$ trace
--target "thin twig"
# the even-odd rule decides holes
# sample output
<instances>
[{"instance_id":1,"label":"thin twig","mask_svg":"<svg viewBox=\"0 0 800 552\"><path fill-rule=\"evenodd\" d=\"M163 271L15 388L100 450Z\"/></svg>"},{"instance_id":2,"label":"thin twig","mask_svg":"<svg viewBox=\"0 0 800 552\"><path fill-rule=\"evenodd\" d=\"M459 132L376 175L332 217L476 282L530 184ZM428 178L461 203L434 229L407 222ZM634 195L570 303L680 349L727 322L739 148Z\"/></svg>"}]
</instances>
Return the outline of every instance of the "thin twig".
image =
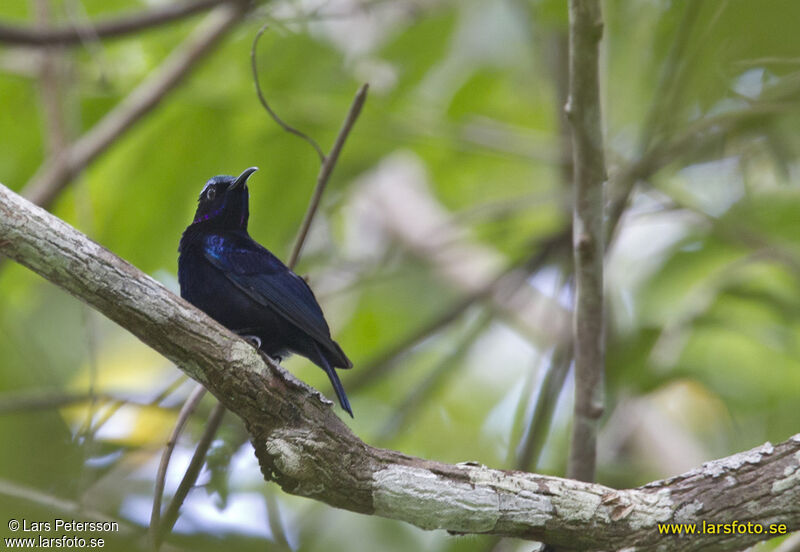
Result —
<instances>
[{"instance_id":1,"label":"thin twig","mask_svg":"<svg viewBox=\"0 0 800 552\"><path fill-rule=\"evenodd\" d=\"M63 106L64 96L62 89L63 63L63 54L61 48L49 46L42 53L39 77L40 92L45 124L43 140L46 144L48 156L58 156L67 145L68 139ZM52 20L49 0L35 0L34 5L37 24L41 26L48 25Z\"/></svg>"},{"instance_id":2,"label":"thin twig","mask_svg":"<svg viewBox=\"0 0 800 552\"><path fill-rule=\"evenodd\" d=\"M98 82L104 86L108 86L110 70L109 64L106 54L95 29L90 25L91 19L86 9L81 0L63 0L65 12L70 22L71 26L79 30L81 44L87 51L88 56L97 68L98 76Z\"/></svg>"},{"instance_id":3,"label":"thin twig","mask_svg":"<svg viewBox=\"0 0 800 552\"><path fill-rule=\"evenodd\" d=\"M292 549L285 531L281 518L279 505L275 495L276 492L274 488L265 489L265 498L267 513L267 519L274 543L278 545L280 550L285 551L291 551Z\"/></svg>"},{"instance_id":4,"label":"thin twig","mask_svg":"<svg viewBox=\"0 0 800 552\"><path fill-rule=\"evenodd\" d=\"M74 46L80 44L88 36L100 38L111 38L166 24L210 9L215 6L233 0L198 0L190 2L164 5L142 13L131 14L108 20L79 26L75 25L61 28L36 28L20 27L5 23L0 23L0 42L11 44L30 46L46 46L51 45Z\"/></svg>"},{"instance_id":5,"label":"thin twig","mask_svg":"<svg viewBox=\"0 0 800 552\"><path fill-rule=\"evenodd\" d=\"M316 213L323 193L345 142L363 107L368 91L368 84L364 83L358 90L332 148L329 154L324 157L318 176L316 186L304 218L288 263L289 268L294 268L298 260L313 219Z\"/></svg>"},{"instance_id":6,"label":"thin twig","mask_svg":"<svg viewBox=\"0 0 800 552\"><path fill-rule=\"evenodd\" d=\"M97 453L98 449L96 438L96 433L93 429L93 421L98 411L97 383L98 379L97 344L96 328L94 324L94 317L96 313L87 305L81 304L82 317L86 334L86 343L89 378L87 390L90 396L86 409L84 421L77 434L83 456L79 487L84 491L81 495L82 502L86 489L91 485L94 478L89 467L89 460Z\"/></svg>"},{"instance_id":7,"label":"thin twig","mask_svg":"<svg viewBox=\"0 0 800 552\"><path fill-rule=\"evenodd\" d=\"M151 544L154 549L158 549L158 532L160 523L161 507L167 469L173 452L179 438L189 418L207 391L203 386L198 384L187 399L179 413L176 424L163 451L156 478L149 530L149 536Z\"/></svg>"},{"instance_id":8,"label":"thin twig","mask_svg":"<svg viewBox=\"0 0 800 552\"><path fill-rule=\"evenodd\" d=\"M599 86L599 41L602 35L602 20L600 0L569 0L569 31L570 47L569 62L570 94L566 109L572 127L574 172L573 246L574 252L576 293L573 323L575 355L575 401L571 445L568 466L568 477L591 482L595 475L597 430L604 403L604 320L603 271L605 235L603 229L604 185L606 178Z\"/></svg>"},{"instance_id":9,"label":"thin twig","mask_svg":"<svg viewBox=\"0 0 800 552\"><path fill-rule=\"evenodd\" d=\"M260 38L270 25L265 23L257 32L253 41L251 49L251 67L255 86L258 98L265 109L275 122L286 131L299 137L308 143L315 150L319 157L321 163L325 163L325 156L322 150L318 144L314 139L284 122L270 107L261 89L258 75L257 62L257 45Z\"/></svg>"},{"instance_id":10,"label":"thin twig","mask_svg":"<svg viewBox=\"0 0 800 552\"><path fill-rule=\"evenodd\" d=\"M696 156L702 154L723 141L739 134L745 134L774 118L796 108L800 89L800 79L788 77L761 92L760 99L745 108L702 118L686 126L681 132L670 139L653 144L640 154L639 158L620 171L611 181L606 233L606 244L611 242L619 228L618 223L623 214L628 201L636 184L654 175L664 167L688 154ZM646 131L643 135L642 143L646 140L651 131ZM655 105L650 111L657 111Z\"/></svg>"},{"instance_id":11,"label":"thin twig","mask_svg":"<svg viewBox=\"0 0 800 552\"><path fill-rule=\"evenodd\" d=\"M511 439L512 443L516 442L517 446L509 449L509 463L515 470L535 472L538 467L538 459L547 437L557 402L565 383L567 374L573 358L572 339L565 339L555 344L549 357L540 357L532 366L523 388L515 415ZM559 294L572 287L571 269L559 275L557 284L553 289L553 294ZM541 371L545 371L537 389L534 384L535 378ZM486 550L495 549L493 543Z\"/></svg>"},{"instance_id":12,"label":"thin twig","mask_svg":"<svg viewBox=\"0 0 800 552\"><path fill-rule=\"evenodd\" d=\"M439 331L456 320L472 305L492 297L502 288L507 293L512 293L525 283L528 276L541 268L565 248L569 240L570 231L558 232L544 240L540 240L537 245L531 248L537 253L521 262L513 263L496 276L482 288L475 291L458 300L438 316L423 326L413 331L381 353L373 360L365 364L357 376L347 381L349 389L354 391L372 383L379 377L385 375L397 365L397 361L411 348L423 340Z\"/></svg>"},{"instance_id":13,"label":"thin twig","mask_svg":"<svg viewBox=\"0 0 800 552\"><path fill-rule=\"evenodd\" d=\"M0 415L41 410L56 409L86 402L92 400L92 394L87 391L74 392L66 391L41 391L29 392L19 391L0 394ZM152 406L162 401L187 379L184 375L180 375L176 380L151 400L145 400L130 398L123 398L118 395L104 392L96 392L94 396L97 401L108 401L112 403L109 408L115 413L123 406L129 404L140 406ZM105 415L103 420L97 422L90 430L96 433L107 419Z\"/></svg>"},{"instance_id":14,"label":"thin twig","mask_svg":"<svg viewBox=\"0 0 800 552\"><path fill-rule=\"evenodd\" d=\"M124 406L132 402L128 400L117 400L110 405L103 415L96 420L90 431L96 433ZM181 386L187 379L185 376L181 375L168 385L151 400L143 405L150 406L157 405L165 399Z\"/></svg>"},{"instance_id":15,"label":"thin twig","mask_svg":"<svg viewBox=\"0 0 800 552\"><path fill-rule=\"evenodd\" d=\"M274 121L286 131L299 137L308 143L316 152L320 160L321 166L317 179L317 183L302 223L293 249L287 264L292 270L298 261L300 253L330 176L335 166L344 144L364 105L368 89L368 83L363 84L358 90L332 148L330 153L326 156L317 142L308 135L284 122L271 108L264 95L259 82L257 59L257 47L259 39L268 28L270 24L264 24L257 32L251 47L251 68L257 95L262 105Z\"/></svg>"},{"instance_id":16,"label":"thin twig","mask_svg":"<svg viewBox=\"0 0 800 552\"><path fill-rule=\"evenodd\" d=\"M388 374L406 352L417 344L446 327L456 320L469 308L474 304L483 300L490 296L499 284L499 282L513 270L520 267L512 266L483 288L460 299L426 324L416 329L380 353L372 360L366 363L360 370L357 376L348 381L348 389L356 391L370 384L380 377Z\"/></svg>"},{"instance_id":17,"label":"thin twig","mask_svg":"<svg viewBox=\"0 0 800 552\"><path fill-rule=\"evenodd\" d=\"M665 128L667 119L674 119L675 107L684 87L683 82L687 76L687 65L685 49L699 12L700 3L692 2L686 4L681 22L662 68L656 90L667 90L666 94L657 94L653 99L644 122L639 140L639 150L638 161L632 164L610 183L609 195L611 196L605 240L607 247L617 231L618 225L641 171L639 167L652 157L653 147L663 148L666 140ZM655 145L653 139L660 135L660 143ZM664 95L670 108L665 110Z\"/></svg>"},{"instance_id":18,"label":"thin twig","mask_svg":"<svg viewBox=\"0 0 800 552\"><path fill-rule=\"evenodd\" d=\"M693 124L689 125L679 134L670 141L656 144L638 159L619 172L611 182L611 196L608 209L608 222L606 230L606 243L610 243L619 229L619 221L622 217L628 200L636 184L641 181L651 177L667 165L676 161L685 155L698 155L738 133L745 133L770 119L786 113L790 107L782 103L765 102L751 105L746 108L704 118ZM800 94L800 85L797 90L789 91L789 96L785 100L791 99L791 93Z\"/></svg>"},{"instance_id":19,"label":"thin twig","mask_svg":"<svg viewBox=\"0 0 800 552\"><path fill-rule=\"evenodd\" d=\"M558 398L563 388L569 368L573 359L572 341L557 344L551 358L534 403L529 412L528 420L516 451L517 458L515 468L522 471L536 471L539 458L549 431Z\"/></svg>"},{"instance_id":20,"label":"thin twig","mask_svg":"<svg viewBox=\"0 0 800 552\"><path fill-rule=\"evenodd\" d=\"M643 125L639 145L640 155L647 151L652 145L655 136L666 137L671 126L677 121L675 115L680 98L687 88L685 82L688 72L688 66L697 60L698 56L687 55L686 49L690 43L690 38L703 4L699 2L688 2L684 5L684 11L673 40L661 69L656 89L660 92L654 96Z\"/></svg>"},{"instance_id":21,"label":"thin twig","mask_svg":"<svg viewBox=\"0 0 800 552\"><path fill-rule=\"evenodd\" d=\"M43 392L37 391L33 393L16 392L0 395L0 415L21 412L54 409L81 403L91 400L92 397L90 393L85 391L77 392L65 392L61 391L49 392ZM100 400L114 400L117 398L106 394L99 394L95 397Z\"/></svg>"},{"instance_id":22,"label":"thin twig","mask_svg":"<svg viewBox=\"0 0 800 552\"><path fill-rule=\"evenodd\" d=\"M136 122L152 109L172 90L176 87L198 62L208 54L244 15L246 8L240 3L230 3L221 6L211 13L182 44L178 46L153 74L134 90L100 121L57 157L46 160L31 180L23 189L22 196L41 206L48 207L70 180L110 146Z\"/></svg>"},{"instance_id":23,"label":"thin twig","mask_svg":"<svg viewBox=\"0 0 800 552\"><path fill-rule=\"evenodd\" d=\"M154 546L157 551L161 542L166 534L171 531L178 517L180 508L197 480L204 464L207 453L224 416L226 409L221 403L217 403L212 411L207 424L207 429L198 444L189 466L175 494L162 518L154 539Z\"/></svg>"}]
</instances>

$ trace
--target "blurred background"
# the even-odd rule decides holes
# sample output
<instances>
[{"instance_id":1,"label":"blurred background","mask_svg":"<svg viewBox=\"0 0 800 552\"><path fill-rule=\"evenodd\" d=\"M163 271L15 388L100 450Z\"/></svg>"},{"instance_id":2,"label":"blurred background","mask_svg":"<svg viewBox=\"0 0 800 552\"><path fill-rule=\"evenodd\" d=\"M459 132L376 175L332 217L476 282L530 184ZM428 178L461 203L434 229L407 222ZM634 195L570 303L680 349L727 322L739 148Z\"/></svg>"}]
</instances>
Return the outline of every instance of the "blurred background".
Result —
<instances>
[{"instance_id":1,"label":"blurred background","mask_svg":"<svg viewBox=\"0 0 800 552\"><path fill-rule=\"evenodd\" d=\"M569 130L561 114L567 96L565 0L263 0L228 26L170 86L71 173L57 163L91 142L95 130L154 89L173 55L207 36L227 2L208 0L194 14L98 41L92 25L186 5L173 0L11 0L0 5L0 182L47 205L54 213L177 292L177 245L207 178L260 166L251 179L251 235L286 261L314 186L320 162L310 146L277 126L258 103L250 67L250 48L259 26L271 24L258 46L258 69L265 94L276 113L329 149L360 83L370 82L370 95L337 165L296 271L308 276L337 339L356 367L341 375L356 417L339 414L365 442L447 462L476 461L489 466L564 475L572 408L570 324L571 294L571 158ZM607 406L599 441L598 482L615 487L633 487L800 431L800 94L800 3L792 0L607 1L601 67L609 198L607 275ZM1 262L0 278L0 519L117 519L121 531L106 535L111 550L143 548L159 458L193 382L130 334L44 280L11 262ZM419 530L403 523L351 513L291 496L264 482L240 421L228 414L211 447L209 459L166 545L172 550L529 551L532 544ZM175 492L215 401L206 396L179 441L166 478L166 501ZM71 43L44 47L8 31L50 26L82 29ZM332 397L325 373L301 357L284 363L296 375Z\"/></svg>"}]
</instances>

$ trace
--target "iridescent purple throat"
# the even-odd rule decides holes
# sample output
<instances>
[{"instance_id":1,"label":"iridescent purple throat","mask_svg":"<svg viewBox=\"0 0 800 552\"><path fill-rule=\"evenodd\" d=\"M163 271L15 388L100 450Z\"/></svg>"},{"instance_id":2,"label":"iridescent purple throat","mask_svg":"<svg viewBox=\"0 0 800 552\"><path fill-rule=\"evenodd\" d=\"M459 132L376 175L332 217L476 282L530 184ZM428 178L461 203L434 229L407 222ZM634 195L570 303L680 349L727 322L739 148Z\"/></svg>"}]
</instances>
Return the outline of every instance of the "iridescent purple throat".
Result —
<instances>
[{"instance_id":1,"label":"iridescent purple throat","mask_svg":"<svg viewBox=\"0 0 800 552\"><path fill-rule=\"evenodd\" d=\"M222 212L223 208L219 208L211 213L200 216L194 219L193 223L196 223L208 220L218 215Z\"/></svg>"},{"instance_id":2,"label":"iridescent purple throat","mask_svg":"<svg viewBox=\"0 0 800 552\"><path fill-rule=\"evenodd\" d=\"M217 216L223 211L223 206L211 213L200 216L194 219L193 224L196 223L206 221ZM245 216L243 213L240 219L240 226L244 225Z\"/></svg>"}]
</instances>

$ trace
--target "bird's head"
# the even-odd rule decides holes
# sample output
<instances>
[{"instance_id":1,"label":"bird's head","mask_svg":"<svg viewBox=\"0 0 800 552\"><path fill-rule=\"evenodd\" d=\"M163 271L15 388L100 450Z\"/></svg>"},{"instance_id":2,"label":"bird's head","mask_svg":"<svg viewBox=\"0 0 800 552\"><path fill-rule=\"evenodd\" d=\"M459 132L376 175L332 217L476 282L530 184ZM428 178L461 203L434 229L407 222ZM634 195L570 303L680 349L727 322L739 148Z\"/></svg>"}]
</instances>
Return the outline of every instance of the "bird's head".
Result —
<instances>
[{"instance_id":1,"label":"bird's head","mask_svg":"<svg viewBox=\"0 0 800 552\"><path fill-rule=\"evenodd\" d=\"M250 167L244 171L237 177L225 175L216 176L209 179L199 196L193 224L203 223L226 229L246 229L249 216L249 191L246 183L251 174L256 171L258 167Z\"/></svg>"}]
</instances>

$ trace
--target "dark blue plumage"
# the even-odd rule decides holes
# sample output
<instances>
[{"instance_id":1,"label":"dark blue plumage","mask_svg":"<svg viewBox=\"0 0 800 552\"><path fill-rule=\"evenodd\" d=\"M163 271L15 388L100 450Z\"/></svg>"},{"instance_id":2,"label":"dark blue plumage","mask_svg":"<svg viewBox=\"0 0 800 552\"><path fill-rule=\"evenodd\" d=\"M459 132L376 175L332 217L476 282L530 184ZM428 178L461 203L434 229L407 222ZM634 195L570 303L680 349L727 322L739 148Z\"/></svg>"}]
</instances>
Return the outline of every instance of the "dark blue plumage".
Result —
<instances>
[{"instance_id":1,"label":"dark blue plumage","mask_svg":"<svg viewBox=\"0 0 800 552\"><path fill-rule=\"evenodd\" d=\"M300 354L324 369L329 377L342 407L352 416L352 409L334 368L350 368L352 364L332 337L321 309L308 285L269 251L253 240L247 232L249 213L249 192L245 182L256 169L249 168L238 177L218 176L209 180L200 195L194 221L184 231L179 248L178 273L182 297L228 328L240 334L257 338L263 351L273 357L282 357L289 353Z\"/></svg>"}]
</instances>

